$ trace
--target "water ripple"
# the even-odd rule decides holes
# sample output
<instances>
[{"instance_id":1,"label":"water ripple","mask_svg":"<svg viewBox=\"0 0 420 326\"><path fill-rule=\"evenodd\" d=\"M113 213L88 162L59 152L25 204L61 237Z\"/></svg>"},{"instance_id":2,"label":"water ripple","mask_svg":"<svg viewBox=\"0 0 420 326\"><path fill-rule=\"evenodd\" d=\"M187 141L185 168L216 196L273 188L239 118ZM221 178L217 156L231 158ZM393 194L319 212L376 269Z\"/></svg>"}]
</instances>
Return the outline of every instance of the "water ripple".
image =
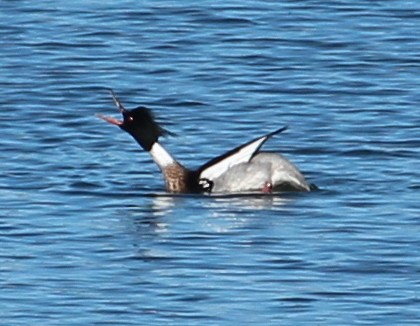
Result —
<instances>
[{"instance_id":1,"label":"water ripple","mask_svg":"<svg viewBox=\"0 0 420 326\"><path fill-rule=\"evenodd\" d=\"M0 82L2 88L0 158L3 168L0 177L1 212L0 223L0 257L2 322L9 325L38 324L117 324L123 325L280 324L306 325L387 324L416 325L420 317L418 311L419 185L420 116L418 106L419 9L416 2L319 2L204 1L196 3L123 0L115 4L96 2L49 3L3 1L0 5L0 34L3 55ZM285 154L321 189L308 194L202 196L166 194L159 170L128 135L96 118L95 113L118 115L106 89L114 88L129 109L142 104L152 107L160 121L178 136L162 139L163 144L188 167L195 167L229 149L279 126L289 125L288 132L270 140L264 148Z\"/></svg>"}]
</instances>

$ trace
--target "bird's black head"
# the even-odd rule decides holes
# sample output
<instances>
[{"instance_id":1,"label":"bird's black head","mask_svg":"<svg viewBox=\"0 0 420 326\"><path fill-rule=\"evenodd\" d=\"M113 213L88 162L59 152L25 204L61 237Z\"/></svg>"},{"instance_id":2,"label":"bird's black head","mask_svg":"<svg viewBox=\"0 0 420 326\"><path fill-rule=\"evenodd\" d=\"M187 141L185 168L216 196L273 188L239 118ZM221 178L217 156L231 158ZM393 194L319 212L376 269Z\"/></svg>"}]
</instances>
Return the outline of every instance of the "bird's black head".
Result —
<instances>
[{"instance_id":1,"label":"bird's black head","mask_svg":"<svg viewBox=\"0 0 420 326\"><path fill-rule=\"evenodd\" d=\"M123 117L122 121L114 118L100 115L97 115L104 120L119 127L130 134L140 145L144 150L149 151L155 142L157 142L159 137L169 133L158 124L155 120L151 110L145 107L138 107L132 110L125 109L119 100L111 90L111 94L115 103Z\"/></svg>"},{"instance_id":2,"label":"bird's black head","mask_svg":"<svg viewBox=\"0 0 420 326\"><path fill-rule=\"evenodd\" d=\"M124 130L130 134L141 146L144 150L149 151L155 142L157 142L159 137L167 134L166 130L159 126L157 122L156 122L152 113L148 108L143 107L139 107L132 110L126 110L122 112L123 116L123 122L119 127Z\"/></svg>"}]
</instances>

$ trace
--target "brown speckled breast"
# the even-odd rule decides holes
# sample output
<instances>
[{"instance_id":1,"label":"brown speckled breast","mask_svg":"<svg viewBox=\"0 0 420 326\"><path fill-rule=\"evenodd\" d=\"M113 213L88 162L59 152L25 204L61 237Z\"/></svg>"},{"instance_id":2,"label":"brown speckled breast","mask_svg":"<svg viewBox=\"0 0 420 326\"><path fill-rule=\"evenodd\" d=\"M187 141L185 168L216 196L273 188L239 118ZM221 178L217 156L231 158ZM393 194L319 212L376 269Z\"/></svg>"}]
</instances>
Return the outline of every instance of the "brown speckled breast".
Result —
<instances>
[{"instance_id":1,"label":"brown speckled breast","mask_svg":"<svg viewBox=\"0 0 420 326\"><path fill-rule=\"evenodd\" d=\"M168 166L163 170L163 173L165 181L167 191L175 193L181 193L190 192L190 189L188 189L188 183L189 171L181 165L179 163L175 163Z\"/></svg>"}]
</instances>

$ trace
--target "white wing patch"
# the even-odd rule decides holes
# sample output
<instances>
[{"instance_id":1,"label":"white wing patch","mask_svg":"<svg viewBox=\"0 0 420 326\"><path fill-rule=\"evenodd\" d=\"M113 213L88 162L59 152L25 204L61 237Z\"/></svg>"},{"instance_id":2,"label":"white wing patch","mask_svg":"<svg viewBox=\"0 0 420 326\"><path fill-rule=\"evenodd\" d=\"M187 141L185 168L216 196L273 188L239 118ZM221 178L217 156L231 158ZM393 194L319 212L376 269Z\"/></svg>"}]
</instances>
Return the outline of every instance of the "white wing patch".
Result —
<instances>
[{"instance_id":1,"label":"white wing patch","mask_svg":"<svg viewBox=\"0 0 420 326\"><path fill-rule=\"evenodd\" d=\"M214 180L220 176L232 167L239 164L249 162L255 153L268 138L270 135L266 135L255 140L241 148L237 151L204 169L201 173L199 177L210 180Z\"/></svg>"}]
</instances>

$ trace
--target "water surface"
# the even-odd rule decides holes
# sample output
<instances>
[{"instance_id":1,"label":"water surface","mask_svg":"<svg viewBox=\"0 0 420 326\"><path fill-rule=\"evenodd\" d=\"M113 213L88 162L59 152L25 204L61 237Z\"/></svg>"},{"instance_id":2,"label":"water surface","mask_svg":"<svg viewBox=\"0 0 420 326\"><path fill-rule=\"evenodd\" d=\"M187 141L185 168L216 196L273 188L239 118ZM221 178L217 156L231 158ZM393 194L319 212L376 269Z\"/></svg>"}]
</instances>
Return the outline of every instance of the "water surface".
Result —
<instances>
[{"instance_id":1,"label":"water surface","mask_svg":"<svg viewBox=\"0 0 420 326\"><path fill-rule=\"evenodd\" d=\"M419 88L420 54L419 5L414 1L365 2L275 1L126 1L117 2L1 1L0 8L1 71L0 156L2 171L0 178L0 285L1 325L204 325L261 324L326 325L417 325L419 318L420 237L419 190L420 129ZM112 87L127 106L146 105L152 108L165 126L178 135L161 141L185 166L196 167L226 150L286 124L289 130L267 142L265 149L281 152L295 162L310 180L320 187L319 192L265 196L202 196L166 194L158 168L128 135L96 118L95 113L118 115L106 89Z\"/></svg>"}]
</instances>

